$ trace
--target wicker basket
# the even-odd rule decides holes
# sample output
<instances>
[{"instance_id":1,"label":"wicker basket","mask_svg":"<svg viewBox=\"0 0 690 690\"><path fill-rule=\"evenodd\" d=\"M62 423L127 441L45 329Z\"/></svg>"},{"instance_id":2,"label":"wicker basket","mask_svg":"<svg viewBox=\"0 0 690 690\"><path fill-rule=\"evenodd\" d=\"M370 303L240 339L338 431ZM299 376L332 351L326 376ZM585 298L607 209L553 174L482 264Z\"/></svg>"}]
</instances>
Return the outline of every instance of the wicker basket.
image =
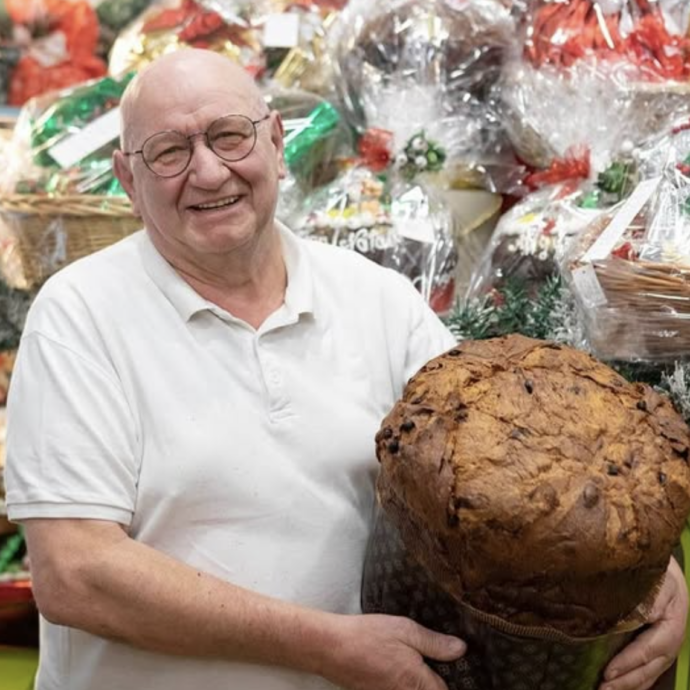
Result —
<instances>
[{"instance_id":1,"label":"wicker basket","mask_svg":"<svg viewBox=\"0 0 690 690\"><path fill-rule=\"evenodd\" d=\"M30 194L15 194L0 197L0 216L10 228L16 238L26 282L29 287L37 287L56 271L75 260L108 246L141 228L143 222L133 214L128 198L90 195L79 195L54 197Z\"/></svg>"}]
</instances>

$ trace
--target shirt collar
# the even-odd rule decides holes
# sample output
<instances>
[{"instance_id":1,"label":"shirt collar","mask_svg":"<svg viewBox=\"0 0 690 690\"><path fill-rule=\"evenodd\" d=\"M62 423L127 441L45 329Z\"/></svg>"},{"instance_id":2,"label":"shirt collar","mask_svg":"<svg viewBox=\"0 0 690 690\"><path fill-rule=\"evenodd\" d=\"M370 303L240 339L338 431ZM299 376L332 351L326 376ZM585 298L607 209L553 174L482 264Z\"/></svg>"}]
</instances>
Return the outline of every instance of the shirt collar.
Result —
<instances>
[{"instance_id":1,"label":"shirt collar","mask_svg":"<svg viewBox=\"0 0 690 690\"><path fill-rule=\"evenodd\" d=\"M143 264L149 276L185 321L189 321L194 315L202 311L211 311L218 314L223 311L219 307L196 292L179 274L158 251L152 243L147 231L143 231L142 236L141 249ZM297 238L292 231L279 221L275 222L280 237L287 274L287 285L283 308L286 320L297 321L302 314L314 314L314 301L313 278L308 255L301 239Z\"/></svg>"}]
</instances>

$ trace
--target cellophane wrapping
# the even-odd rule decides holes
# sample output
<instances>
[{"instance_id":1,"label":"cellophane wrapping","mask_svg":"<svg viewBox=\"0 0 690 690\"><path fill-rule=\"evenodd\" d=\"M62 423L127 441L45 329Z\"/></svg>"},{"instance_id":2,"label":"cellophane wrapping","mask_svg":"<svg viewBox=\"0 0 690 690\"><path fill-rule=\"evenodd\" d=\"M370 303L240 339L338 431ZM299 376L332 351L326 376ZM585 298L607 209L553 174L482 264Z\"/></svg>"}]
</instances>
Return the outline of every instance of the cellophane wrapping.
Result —
<instances>
[{"instance_id":1,"label":"cellophane wrapping","mask_svg":"<svg viewBox=\"0 0 690 690\"><path fill-rule=\"evenodd\" d=\"M3 260L0 265L5 279L12 286L33 288L67 263L128 234L140 225L131 212L125 193L112 172L112 153L118 147L119 123L118 105L126 85L133 75L129 75L119 80L105 77L64 90L43 95L27 102L20 112L12 139L6 145L6 164L0 176L0 242L3 248ZM17 268L16 257L21 257L21 275Z\"/></svg>"},{"instance_id":2,"label":"cellophane wrapping","mask_svg":"<svg viewBox=\"0 0 690 690\"><path fill-rule=\"evenodd\" d=\"M620 155L639 145L681 113L690 111L690 43L687 37L688 12L681 3L628 0L532 0L522 28L522 50L507 63L500 88L501 111L511 141L520 158L534 167L543 168L575 147L585 146L590 149L594 173L603 171Z\"/></svg>"},{"instance_id":3,"label":"cellophane wrapping","mask_svg":"<svg viewBox=\"0 0 690 690\"><path fill-rule=\"evenodd\" d=\"M383 266L392 268L410 279L433 309L439 313L446 313L452 306L455 290L455 272L457 256L453 240L453 217L447 205L432 189L412 180L408 181L376 172L360 161L350 163L336 179L307 196L302 208L289 221L292 228L300 235L353 250Z\"/></svg>"},{"instance_id":4,"label":"cellophane wrapping","mask_svg":"<svg viewBox=\"0 0 690 690\"><path fill-rule=\"evenodd\" d=\"M423 131L428 139L437 141L445 152L445 163L439 184L452 187L486 187L494 191L509 188L518 166L506 146L503 130L496 113L496 95L493 88L498 82L506 57L515 41L515 23L509 9L496 0L422 0L387 0L380 3L351 2L341 14L333 35L339 89L347 117L360 134L371 127L392 131L394 156L405 150L414 136Z\"/></svg>"},{"instance_id":5,"label":"cellophane wrapping","mask_svg":"<svg viewBox=\"0 0 690 690\"><path fill-rule=\"evenodd\" d=\"M122 31L112 47L109 62L109 72L117 76L133 69L137 71L161 55L188 47L209 49L227 56L241 65L258 80L265 81L275 78L282 87L306 90L329 96L334 92L332 73L333 69L330 53L326 50L328 31L338 12L332 3L274 0L251 2L244 0L159 0L154 2Z\"/></svg>"},{"instance_id":6,"label":"cellophane wrapping","mask_svg":"<svg viewBox=\"0 0 690 690\"><path fill-rule=\"evenodd\" d=\"M658 362L687 356L690 337L690 127L686 119L637 153L643 178L629 198L594 221L572 246L564 260L564 271L580 304L582 317L591 350L602 359Z\"/></svg>"},{"instance_id":7,"label":"cellophane wrapping","mask_svg":"<svg viewBox=\"0 0 690 690\"><path fill-rule=\"evenodd\" d=\"M466 295L467 299L481 298L495 290L499 291L512 284L524 290L533 299L548 280L560 274L560 265L571 243L598 217L630 194L639 178L638 162L629 157L615 162L593 182L586 179L570 179L537 189L520 200L500 218L483 256L475 269Z\"/></svg>"}]
</instances>

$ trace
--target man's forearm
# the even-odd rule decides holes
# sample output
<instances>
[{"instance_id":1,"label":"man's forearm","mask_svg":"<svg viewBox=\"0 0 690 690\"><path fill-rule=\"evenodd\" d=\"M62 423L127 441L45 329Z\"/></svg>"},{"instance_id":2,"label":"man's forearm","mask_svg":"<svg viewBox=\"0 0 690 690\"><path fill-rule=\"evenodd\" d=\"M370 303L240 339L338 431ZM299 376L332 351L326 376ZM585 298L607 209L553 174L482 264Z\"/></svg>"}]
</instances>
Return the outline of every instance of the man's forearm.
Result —
<instances>
[{"instance_id":1,"label":"man's forearm","mask_svg":"<svg viewBox=\"0 0 690 690\"><path fill-rule=\"evenodd\" d=\"M58 552L42 544L34 549L32 542L44 542L39 520L27 529L30 550L35 553L34 575L37 600L44 615L53 622L81 629L103 637L119 640L144 649L170 654L215 657L289 666L303 671L318 673L323 663L321 655L338 643L332 637L335 615L303 608L248 591L197 570L149 547L122 536L113 540L99 534L102 526L92 522L78 526L79 545L67 550L69 563L59 566L51 562ZM53 538L56 522L66 526L69 521L51 521L52 527L45 526Z\"/></svg>"}]
</instances>

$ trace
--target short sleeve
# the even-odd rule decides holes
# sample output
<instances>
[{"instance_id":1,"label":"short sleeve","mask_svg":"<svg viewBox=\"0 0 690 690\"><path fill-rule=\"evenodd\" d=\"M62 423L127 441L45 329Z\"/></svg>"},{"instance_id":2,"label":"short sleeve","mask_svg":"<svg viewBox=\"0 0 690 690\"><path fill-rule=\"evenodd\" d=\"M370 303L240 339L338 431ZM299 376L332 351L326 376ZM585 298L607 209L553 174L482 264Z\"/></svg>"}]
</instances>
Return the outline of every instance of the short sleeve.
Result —
<instances>
[{"instance_id":1,"label":"short sleeve","mask_svg":"<svg viewBox=\"0 0 690 690\"><path fill-rule=\"evenodd\" d=\"M8 400L7 464L5 474L7 507L10 519L16 521L32 518L80 518L109 520L129 525L135 507L139 465L137 429L133 415L116 376L74 349L39 332L32 332L22 338Z\"/></svg>"},{"instance_id":2,"label":"short sleeve","mask_svg":"<svg viewBox=\"0 0 690 690\"><path fill-rule=\"evenodd\" d=\"M431 359L447 351L457 344L457 340L441 320L424 302L420 308L419 318L409 338L405 369L406 380L408 380L425 364Z\"/></svg>"}]
</instances>

